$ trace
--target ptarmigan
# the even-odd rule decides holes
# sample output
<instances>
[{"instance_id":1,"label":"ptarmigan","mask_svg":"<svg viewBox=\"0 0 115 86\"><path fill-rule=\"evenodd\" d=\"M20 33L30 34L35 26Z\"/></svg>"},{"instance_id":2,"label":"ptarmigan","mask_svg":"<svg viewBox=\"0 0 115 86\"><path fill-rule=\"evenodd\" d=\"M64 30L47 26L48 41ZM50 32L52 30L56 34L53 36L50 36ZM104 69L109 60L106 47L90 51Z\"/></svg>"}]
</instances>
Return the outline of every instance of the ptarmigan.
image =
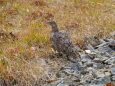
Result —
<instances>
[{"instance_id":1,"label":"ptarmigan","mask_svg":"<svg viewBox=\"0 0 115 86\"><path fill-rule=\"evenodd\" d=\"M76 46L73 44L71 39L67 32L59 30L57 25L55 21L50 21L52 22L47 22L50 26L51 24L52 29L51 40L53 49L58 52L63 54L67 55L68 59L72 61L72 62L76 62L75 58L76 60L79 56L78 52L77 51Z\"/></svg>"}]
</instances>

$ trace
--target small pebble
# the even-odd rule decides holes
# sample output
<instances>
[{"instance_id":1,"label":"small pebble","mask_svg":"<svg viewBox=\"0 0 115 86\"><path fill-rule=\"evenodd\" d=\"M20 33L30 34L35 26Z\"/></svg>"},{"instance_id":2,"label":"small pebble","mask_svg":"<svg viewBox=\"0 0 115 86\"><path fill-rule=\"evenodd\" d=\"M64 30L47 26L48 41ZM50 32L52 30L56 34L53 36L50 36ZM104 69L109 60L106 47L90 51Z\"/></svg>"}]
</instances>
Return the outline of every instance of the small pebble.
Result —
<instances>
[{"instance_id":1,"label":"small pebble","mask_svg":"<svg viewBox=\"0 0 115 86\"><path fill-rule=\"evenodd\" d=\"M115 75L115 68L111 68L110 71L112 75Z\"/></svg>"},{"instance_id":2,"label":"small pebble","mask_svg":"<svg viewBox=\"0 0 115 86\"><path fill-rule=\"evenodd\" d=\"M106 77L107 76L110 76L112 74L109 72L105 72Z\"/></svg>"},{"instance_id":3,"label":"small pebble","mask_svg":"<svg viewBox=\"0 0 115 86\"><path fill-rule=\"evenodd\" d=\"M88 54L91 54L91 51L90 50L86 50L84 51Z\"/></svg>"}]
</instances>

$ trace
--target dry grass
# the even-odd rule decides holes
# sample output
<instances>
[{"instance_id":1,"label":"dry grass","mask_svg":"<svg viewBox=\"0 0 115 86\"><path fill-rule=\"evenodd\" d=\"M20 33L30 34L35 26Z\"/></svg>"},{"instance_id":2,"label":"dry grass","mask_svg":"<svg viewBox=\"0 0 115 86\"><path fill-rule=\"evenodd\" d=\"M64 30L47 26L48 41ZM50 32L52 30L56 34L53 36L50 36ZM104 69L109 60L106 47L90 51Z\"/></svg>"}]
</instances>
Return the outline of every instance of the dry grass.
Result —
<instances>
[{"instance_id":1,"label":"dry grass","mask_svg":"<svg viewBox=\"0 0 115 86\"><path fill-rule=\"evenodd\" d=\"M92 36L107 37L109 32L111 32L115 29L114 24L115 26L115 7L114 0L61 0L0 0L0 76L3 78L10 80L15 79L20 82L20 86L24 86L28 85L31 86L32 82L42 75L46 69L40 65L41 63L37 64L36 65L34 61L32 65L31 62L34 59L41 57L45 57L49 55L52 51L51 50L51 46L49 38L51 29L49 29L51 28L44 23L49 20L54 20L57 22L61 29L67 30L71 32L72 36L74 42L82 43L83 38L88 36ZM9 33L12 32L12 35Z\"/></svg>"}]
</instances>

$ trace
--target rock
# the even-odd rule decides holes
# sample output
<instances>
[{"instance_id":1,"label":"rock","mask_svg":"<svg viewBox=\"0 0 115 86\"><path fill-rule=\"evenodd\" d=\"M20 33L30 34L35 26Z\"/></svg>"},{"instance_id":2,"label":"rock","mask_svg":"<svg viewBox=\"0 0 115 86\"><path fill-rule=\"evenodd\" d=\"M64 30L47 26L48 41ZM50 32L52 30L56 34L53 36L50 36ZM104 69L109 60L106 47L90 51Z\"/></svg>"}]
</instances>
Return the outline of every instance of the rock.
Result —
<instances>
[{"instance_id":1,"label":"rock","mask_svg":"<svg viewBox=\"0 0 115 86\"><path fill-rule=\"evenodd\" d=\"M87 74L85 75L81 75L81 83L87 84L86 83L88 84L91 83L92 79L93 79L93 75L91 74Z\"/></svg>"},{"instance_id":2,"label":"rock","mask_svg":"<svg viewBox=\"0 0 115 86\"><path fill-rule=\"evenodd\" d=\"M111 73L109 72L105 72L106 77L107 76L111 76Z\"/></svg>"},{"instance_id":3,"label":"rock","mask_svg":"<svg viewBox=\"0 0 115 86\"><path fill-rule=\"evenodd\" d=\"M105 74L102 72L98 71L94 72L96 73L97 78L105 77Z\"/></svg>"},{"instance_id":4,"label":"rock","mask_svg":"<svg viewBox=\"0 0 115 86\"><path fill-rule=\"evenodd\" d=\"M94 62L93 67L97 69L101 69L105 67L105 65L101 63L95 63Z\"/></svg>"},{"instance_id":5,"label":"rock","mask_svg":"<svg viewBox=\"0 0 115 86\"><path fill-rule=\"evenodd\" d=\"M81 61L85 63L86 62L91 61L90 56L86 54L82 54L81 57Z\"/></svg>"},{"instance_id":6,"label":"rock","mask_svg":"<svg viewBox=\"0 0 115 86\"><path fill-rule=\"evenodd\" d=\"M107 40L108 43L110 43L114 41L115 41L115 39L109 38L103 40Z\"/></svg>"},{"instance_id":7,"label":"rock","mask_svg":"<svg viewBox=\"0 0 115 86\"><path fill-rule=\"evenodd\" d=\"M86 70L81 70L80 74L81 73L83 75L88 74L86 73L90 73Z\"/></svg>"},{"instance_id":8,"label":"rock","mask_svg":"<svg viewBox=\"0 0 115 86\"><path fill-rule=\"evenodd\" d=\"M100 39L100 44L102 44L106 42L109 42L104 40L106 39Z\"/></svg>"},{"instance_id":9,"label":"rock","mask_svg":"<svg viewBox=\"0 0 115 86\"><path fill-rule=\"evenodd\" d=\"M114 40L110 39L106 39L108 40L102 40L100 44L98 44L98 48L96 49L95 50L91 44L87 45L87 49L89 49L84 51L85 52L80 52L80 55L81 57L78 62L75 63L69 62L70 63L66 62L68 63L62 66L64 67L60 67L59 71L56 73L55 74L57 81L53 81L53 82L47 84L46 86L105 86L106 83L111 82L115 82L115 54L111 54L114 52L115 52L109 45L110 45L110 43ZM43 62L41 63L44 63L46 65L48 64Z\"/></svg>"},{"instance_id":10,"label":"rock","mask_svg":"<svg viewBox=\"0 0 115 86\"><path fill-rule=\"evenodd\" d=\"M96 54L88 54L88 56L92 61L96 56Z\"/></svg>"},{"instance_id":11,"label":"rock","mask_svg":"<svg viewBox=\"0 0 115 86\"><path fill-rule=\"evenodd\" d=\"M68 86L70 85L59 83L61 84L56 85L59 86Z\"/></svg>"},{"instance_id":12,"label":"rock","mask_svg":"<svg viewBox=\"0 0 115 86\"><path fill-rule=\"evenodd\" d=\"M91 51L90 50L86 50L84 51L88 54L91 54Z\"/></svg>"},{"instance_id":13,"label":"rock","mask_svg":"<svg viewBox=\"0 0 115 86\"><path fill-rule=\"evenodd\" d=\"M107 45L107 43L105 42L99 45L95 46L96 50L98 48L101 48Z\"/></svg>"},{"instance_id":14,"label":"rock","mask_svg":"<svg viewBox=\"0 0 115 86\"><path fill-rule=\"evenodd\" d=\"M115 68L110 68L110 71L112 75L115 75Z\"/></svg>"},{"instance_id":15,"label":"rock","mask_svg":"<svg viewBox=\"0 0 115 86\"><path fill-rule=\"evenodd\" d=\"M87 70L89 71L93 71L96 70L92 67L88 67Z\"/></svg>"},{"instance_id":16,"label":"rock","mask_svg":"<svg viewBox=\"0 0 115 86\"><path fill-rule=\"evenodd\" d=\"M95 50L91 44L88 44L86 47L88 50L93 51Z\"/></svg>"},{"instance_id":17,"label":"rock","mask_svg":"<svg viewBox=\"0 0 115 86\"><path fill-rule=\"evenodd\" d=\"M75 82L80 82L80 81L79 77L73 76L72 75L71 80Z\"/></svg>"},{"instance_id":18,"label":"rock","mask_svg":"<svg viewBox=\"0 0 115 86\"><path fill-rule=\"evenodd\" d=\"M87 84L89 85L84 85L87 86L106 86L103 84Z\"/></svg>"},{"instance_id":19,"label":"rock","mask_svg":"<svg viewBox=\"0 0 115 86\"><path fill-rule=\"evenodd\" d=\"M111 78L108 76L103 76L105 77L100 77L99 79L99 77L94 79L94 80L91 81L91 84L104 84L108 82L111 82Z\"/></svg>"},{"instance_id":20,"label":"rock","mask_svg":"<svg viewBox=\"0 0 115 86\"><path fill-rule=\"evenodd\" d=\"M108 53L110 55L115 51L111 49L108 45L109 44L105 44L104 46L98 48L98 51L105 53Z\"/></svg>"},{"instance_id":21,"label":"rock","mask_svg":"<svg viewBox=\"0 0 115 86\"><path fill-rule=\"evenodd\" d=\"M53 82L48 85L50 86L55 86L59 85L62 86L60 85L64 83L63 79L59 80ZM45 85L47 86L48 84ZM64 86L64 85L63 84L63 86Z\"/></svg>"},{"instance_id":22,"label":"rock","mask_svg":"<svg viewBox=\"0 0 115 86\"><path fill-rule=\"evenodd\" d=\"M88 62L86 63L87 67L92 67L94 63L92 62Z\"/></svg>"},{"instance_id":23,"label":"rock","mask_svg":"<svg viewBox=\"0 0 115 86\"><path fill-rule=\"evenodd\" d=\"M105 61L109 59L110 58L106 56L102 56L101 59L101 61Z\"/></svg>"},{"instance_id":24,"label":"rock","mask_svg":"<svg viewBox=\"0 0 115 86\"><path fill-rule=\"evenodd\" d=\"M109 46L110 48L115 51L115 40L111 42L110 41Z\"/></svg>"},{"instance_id":25,"label":"rock","mask_svg":"<svg viewBox=\"0 0 115 86\"><path fill-rule=\"evenodd\" d=\"M89 61L89 59L85 58L84 57L81 61L84 63Z\"/></svg>"},{"instance_id":26,"label":"rock","mask_svg":"<svg viewBox=\"0 0 115 86\"><path fill-rule=\"evenodd\" d=\"M53 85L56 86L75 86L81 84L79 82L75 82L70 80L65 80L61 82L57 85Z\"/></svg>"},{"instance_id":27,"label":"rock","mask_svg":"<svg viewBox=\"0 0 115 86\"><path fill-rule=\"evenodd\" d=\"M115 81L115 75L113 76L112 77L112 81Z\"/></svg>"},{"instance_id":28,"label":"rock","mask_svg":"<svg viewBox=\"0 0 115 86\"><path fill-rule=\"evenodd\" d=\"M104 84L108 82L111 82L111 78L109 76L105 76L98 79L98 81L99 84Z\"/></svg>"},{"instance_id":29,"label":"rock","mask_svg":"<svg viewBox=\"0 0 115 86\"><path fill-rule=\"evenodd\" d=\"M95 58L94 61L96 63L101 63L103 62L99 59L101 58Z\"/></svg>"},{"instance_id":30,"label":"rock","mask_svg":"<svg viewBox=\"0 0 115 86\"><path fill-rule=\"evenodd\" d=\"M110 65L111 65L115 64L115 57L112 57L107 60L103 62Z\"/></svg>"},{"instance_id":31,"label":"rock","mask_svg":"<svg viewBox=\"0 0 115 86\"><path fill-rule=\"evenodd\" d=\"M74 75L79 74L79 71L78 70L74 70L74 69L67 67L69 68L64 68L63 72L70 75Z\"/></svg>"}]
</instances>

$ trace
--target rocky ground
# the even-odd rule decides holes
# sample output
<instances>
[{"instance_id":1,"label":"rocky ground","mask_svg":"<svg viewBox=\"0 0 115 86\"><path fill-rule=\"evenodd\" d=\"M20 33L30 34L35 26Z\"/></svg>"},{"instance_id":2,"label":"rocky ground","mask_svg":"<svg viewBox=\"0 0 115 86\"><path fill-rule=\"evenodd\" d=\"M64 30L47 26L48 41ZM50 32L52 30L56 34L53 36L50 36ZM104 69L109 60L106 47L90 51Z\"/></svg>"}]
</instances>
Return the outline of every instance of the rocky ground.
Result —
<instances>
[{"instance_id":1,"label":"rocky ground","mask_svg":"<svg viewBox=\"0 0 115 86\"><path fill-rule=\"evenodd\" d=\"M115 86L115 42L114 38L108 38L106 39L100 39L100 42L95 45L87 44L85 50L82 50L80 53L81 58L79 58L79 61L75 63L68 61L61 56L57 56L57 58L55 54L55 59L53 56L44 60L45 65L46 65L50 66L47 69L47 77L45 76L41 81L37 82L35 86ZM55 64L57 64L57 68L55 70Z\"/></svg>"},{"instance_id":2,"label":"rocky ground","mask_svg":"<svg viewBox=\"0 0 115 86\"><path fill-rule=\"evenodd\" d=\"M97 40L97 38L90 38L86 39L86 43L84 49L81 49L81 51L79 51L80 57L77 62L74 62L74 63L70 61L65 58L67 56L62 56L58 54L53 54L47 58L39 58L34 60L36 61L32 61L31 65L32 64L38 65L38 67L41 67L42 72L41 77L40 75L37 79L35 75L36 81L34 79L34 81L33 85L26 85L29 86L115 86L115 36L113 37L108 38L104 39L101 39ZM21 86L19 82L16 84L15 82L15 85L7 85L6 82L2 82L2 84L0 84L0 86Z\"/></svg>"}]
</instances>

